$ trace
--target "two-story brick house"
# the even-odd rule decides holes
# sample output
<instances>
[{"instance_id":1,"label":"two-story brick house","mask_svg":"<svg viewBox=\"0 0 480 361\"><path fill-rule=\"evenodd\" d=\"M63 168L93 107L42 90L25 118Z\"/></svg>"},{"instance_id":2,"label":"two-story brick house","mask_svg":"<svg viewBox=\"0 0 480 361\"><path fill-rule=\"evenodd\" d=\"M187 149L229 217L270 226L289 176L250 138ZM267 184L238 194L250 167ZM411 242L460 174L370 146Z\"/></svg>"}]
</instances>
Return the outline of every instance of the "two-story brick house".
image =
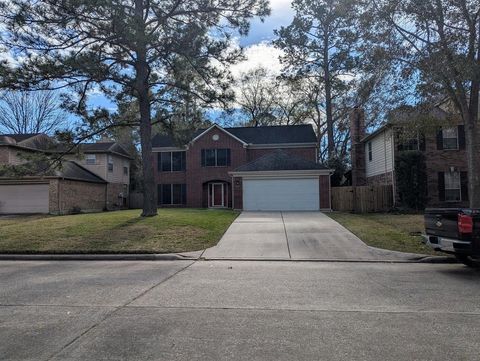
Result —
<instances>
[{"instance_id":1,"label":"two-story brick house","mask_svg":"<svg viewBox=\"0 0 480 361\"><path fill-rule=\"evenodd\" d=\"M431 111L430 117L437 118L439 123L445 123L445 119L449 119L448 124L443 126L437 126L435 132L418 133L405 139L401 134L404 127L408 127L409 119L403 119L399 122L394 120L380 127L370 134L366 134L364 114L361 110L357 109L352 113L350 125L352 144L351 156L352 166L352 185L358 185L389 184L393 185L394 198L398 206L402 204L402 194L398 191L396 175L396 156L405 151L418 151L424 154L427 179L427 206L434 207L463 207L468 206L468 184L467 161L465 149L465 137L464 126L459 117L453 117L439 106Z\"/></svg>"},{"instance_id":2,"label":"two-story brick house","mask_svg":"<svg viewBox=\"0 0 480 361\"><path fill-rule=\"evenodd\" d=\"M43 213L62 214L77 211L98 211L125 208L127 205L131 156L116 142L83 143L78 149L74 149L63 157L61 165L44 172L28 174L20 177L6 174L0 176L0 214L21 213ZM51 138L44 134L5 134L0 136L0 165L19 166L26 162L29 155L37 153L56 154L64 153L65 149Z\"/></svg>"},{"instance_id":3,"label":"two-story brick house","mask_svg":"<svg viewBox=\"0 0 480 361\"><path fill-rule=\"evenodd\" d=\"M174 206L245 209L243 210L309 210L330 209L330 177L331 171L317 162L318 156L317 141L312 125L224 128L214 123L210 128L197 131L186 145L177 145L170 136L156 135L152 141L155 163L158 203L160 207Z\"/></svg>"}]
</instances>

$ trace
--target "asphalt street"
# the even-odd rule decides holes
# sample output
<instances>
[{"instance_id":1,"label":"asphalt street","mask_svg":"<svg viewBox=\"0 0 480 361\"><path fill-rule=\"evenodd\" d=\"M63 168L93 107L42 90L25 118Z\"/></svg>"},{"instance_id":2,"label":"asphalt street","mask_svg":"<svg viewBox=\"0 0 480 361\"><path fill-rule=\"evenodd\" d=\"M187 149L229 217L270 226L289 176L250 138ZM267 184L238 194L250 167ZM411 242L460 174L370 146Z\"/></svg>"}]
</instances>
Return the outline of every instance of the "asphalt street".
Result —
<instances>
[{"instance_id":1,"label":"asphalt street","mask_svg":"<svg viewBox=\"0 0 480 361\"><path fill-rule=\"evenodd\" d=\"M480 360L480 271L456 264L242 261L49 261L1 261L0 269L0 360L439 360Z\"/></svg>"}]
</instances>

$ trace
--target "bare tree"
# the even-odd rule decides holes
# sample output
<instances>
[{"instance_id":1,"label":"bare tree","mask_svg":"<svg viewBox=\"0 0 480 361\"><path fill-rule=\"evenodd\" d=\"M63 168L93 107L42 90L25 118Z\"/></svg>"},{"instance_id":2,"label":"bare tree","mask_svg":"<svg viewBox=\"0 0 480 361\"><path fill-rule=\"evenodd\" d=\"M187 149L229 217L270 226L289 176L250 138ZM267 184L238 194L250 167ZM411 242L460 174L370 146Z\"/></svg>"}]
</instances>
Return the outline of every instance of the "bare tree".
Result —
<instances>
[{"instance_id":1,"label":"bare tree","mask_svg":"<svg viewBox=\"0 0 480 361\"><path fill-rule=\"evenodd\" d=\"M275 117L274 113L275 103L275 93L274 78L265 68L259 67L242 74L237 83L237 87L236 102L241 112L246 118L246 123L252 126L256 126L269 125L274 122Z\"/></svg>"},{"instance_id":2,"label":"bare tree","mask_svg":"<svg viewBox=\"0 0 480 361\"><path fill-rule=\"evenodd\" d=\"M52 91L9 91L3 93L0 97L0 130L7 133L21 134L36 133L45 133L49 134L65 125L65 114L59 106L60 102L56 93Z\"/></svg>"}]
</instances>

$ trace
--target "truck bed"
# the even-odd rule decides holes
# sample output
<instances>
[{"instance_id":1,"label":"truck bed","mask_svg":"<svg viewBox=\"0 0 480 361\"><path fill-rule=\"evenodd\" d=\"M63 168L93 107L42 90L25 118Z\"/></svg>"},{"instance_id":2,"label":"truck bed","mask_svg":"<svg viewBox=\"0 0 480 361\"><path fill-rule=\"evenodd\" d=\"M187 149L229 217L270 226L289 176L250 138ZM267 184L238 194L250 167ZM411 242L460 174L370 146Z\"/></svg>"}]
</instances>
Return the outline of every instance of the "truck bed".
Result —
<instances>
[{"instance_id":1,"label":"truck bed","mask_svg":"<svg viewBox=\"0 0 480 361\"><path fill-rule=\"evenodd\" d=\"M461 253L475 255L480 255L480 210L476 209L452 208L431 208L425 210L425 222L426 240L432 248L443 251L453 253ZM459 218L459 214L469 216L473 221L473 227L472 232L466 233L460 232L458 222Z\"/></svg>"}]
</instances>

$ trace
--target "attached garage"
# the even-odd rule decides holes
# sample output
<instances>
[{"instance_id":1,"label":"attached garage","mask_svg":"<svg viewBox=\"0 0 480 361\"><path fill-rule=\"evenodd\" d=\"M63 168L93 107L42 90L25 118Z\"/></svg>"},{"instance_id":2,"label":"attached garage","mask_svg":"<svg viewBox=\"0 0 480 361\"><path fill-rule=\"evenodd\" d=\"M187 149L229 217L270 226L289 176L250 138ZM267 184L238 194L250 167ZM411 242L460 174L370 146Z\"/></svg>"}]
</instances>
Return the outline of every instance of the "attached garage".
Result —
<instances>
[{"instance_id":1,"label":"attached garage","mask_svg":"<svg viewBox=\"0 0 480 361\"><path fill-rule=\"evenodd\" d=\"M265 178L251 179L245 178L243 181L243 209L250 211L268 211L289 210L293 211L304 210L320 210L319 181L318 177L314 178Z\"/></svg>"},{"instance_id":2,"label":"attached garage","mask_svg":"<svg viewBox=\"0 0 480 361\"><path fill-rule=\"evenodd\" d=\"M318 163L297 157L282 150L277 150L238 168L234 171L229 173L232 177L234 208L250 211L307 211L330 210L330 176L332 171Z\"/></svg>"},{"instance_id":3,"label":"attached garage","mask_svg":"<svg viewBox=\"0 0 480 361\"><path fill-rule=\"evenodd\" d=\"M42 176L31 176L12 178L0 177L0 214L34 214L39 213L48 214L66 214L81 211L86 212L101 211L107 207L107 182L93 173L72 161L64 161L61 170L53 170L50 174Z\"/></svg>"},{"instance_id":4,"label":"attached garage","mask_svg":"<svg viewBox=\"0 0 480 361\"><path fill-rule=\"evenodd\" d=\"M49 186L48 182L43 184L16 184L0 185L0 214L13 214L36 213L49 213Z\"/></svg>"}]
</instances>

